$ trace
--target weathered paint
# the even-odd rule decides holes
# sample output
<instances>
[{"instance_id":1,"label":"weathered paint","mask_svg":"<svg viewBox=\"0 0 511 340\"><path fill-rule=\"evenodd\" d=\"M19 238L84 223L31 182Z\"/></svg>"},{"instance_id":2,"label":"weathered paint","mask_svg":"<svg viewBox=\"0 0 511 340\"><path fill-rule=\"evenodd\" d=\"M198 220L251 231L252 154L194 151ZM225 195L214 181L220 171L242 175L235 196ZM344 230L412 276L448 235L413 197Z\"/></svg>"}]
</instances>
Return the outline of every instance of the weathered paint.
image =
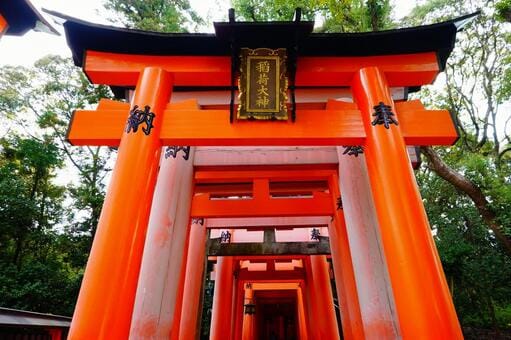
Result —
<instances>
[{"instance_id":1,"label":"weathered paint","mask_svg":"<svg viewBox=\"0 0 511 340\"><path fill-rule=\"evenodd\" d=\"M175 158L162 158L151 211L148 233L146 240L140 278L137 289L137 293L130 334L131 338L161 339L168 338L173 321L182 268L186 259L186 244L188 236L190 219L189 215L192 191L193 166L192 165L194 153L193 147L188 161L182 158L181 153Z\"/></svg>"},{"instance_id":2,"label":"weathered paint","mask_svg":"<svg viewBox=\"0 0 511 340\"><path fill-rule=\"evenodd\" d=\"M388 129L381 125L372 126L374 106L381 102L391 107L392 111L396 113L384 74L377 67L369 67L360 70L354 78L352 86L354 99L362 112L367 135L364 153L385 256L394 294L395 303L398 316L401 336L406 339L462 339L463 337L442 268L416 182L407 155L404 140L399 125L390 125ZM399 115L395 114L398 122Z\"/></svg>"},{"instance_id":3,"label":"weathered paint","mask_svg":"<svg viewBox=\"0 0 511 340\"><path fill-rule=\"evenodd\" d=\"M339 147L339 182L347 231L361 311L364 330L366 339L394 339L399 338L399 324L395 309L394 299L381 242L377 217L373 202L365 160L363 154L356 157L342 154L344 149Z\"/></svg>"},{"instance_id":4,"label":"weathered paint","mask_svg":"<svg viewBox=\"0 0 511 340\"><path fill-rule=\"evenodd\" d=\"M172 76L159 68L148 67L142 70L132 104L142 107L148 104L157 117L151 135L146 135L140 129L137 134L124 132L109 187L106 195L97 230L86 269L69 334L69 338L74 340L103 339L124 339L128 338L144 245L161 150L161 143L158 137L161 126L158 122L170 97L172 86Z\"/></svg>"}]
</instances>

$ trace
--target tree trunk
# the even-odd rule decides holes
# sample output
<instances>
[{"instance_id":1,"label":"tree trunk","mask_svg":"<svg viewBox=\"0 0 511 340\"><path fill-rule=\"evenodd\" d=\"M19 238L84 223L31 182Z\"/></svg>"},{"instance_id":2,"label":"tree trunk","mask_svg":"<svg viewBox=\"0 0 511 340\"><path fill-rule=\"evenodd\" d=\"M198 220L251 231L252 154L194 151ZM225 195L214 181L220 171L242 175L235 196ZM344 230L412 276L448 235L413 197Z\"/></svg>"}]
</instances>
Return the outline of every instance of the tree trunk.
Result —
<instances>
[{"instance_id":1,"label":"tree trunk","mask_svg":"<svg viewBox=\"0 0 511 340\"><path fill-rule=\"evenodd\" d=\"M451 184L458 190L466 194L473 202L486 225L492 230L496 238L502 245L509 256L511 256L511 238L504 234L501 226L496 219L496 214L491 208L488 201L481 189L465 177L448 166L434 150L429 145L421 148L422 153L426 156L428 167L432 170L439 176Z\"/></svg>"}]
</instances>

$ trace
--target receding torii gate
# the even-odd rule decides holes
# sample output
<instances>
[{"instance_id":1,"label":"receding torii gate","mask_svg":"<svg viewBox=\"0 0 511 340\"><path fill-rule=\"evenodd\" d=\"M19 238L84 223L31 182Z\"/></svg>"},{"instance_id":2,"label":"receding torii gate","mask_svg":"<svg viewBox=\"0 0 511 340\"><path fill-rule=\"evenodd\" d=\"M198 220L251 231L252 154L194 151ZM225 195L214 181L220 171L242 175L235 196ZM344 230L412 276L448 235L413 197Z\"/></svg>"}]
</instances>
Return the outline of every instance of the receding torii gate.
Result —
<instances>
[{"instance_id":1,"label":"receding torii gate","mask_svg":"<svg viewBox=\"0 0 511 340\"><path fill-rule=\"evenodd\" d=\"M369 228L380 236L371 239L381 246L395 305L397 334L403 338L460 339L462 335L407 154L406 145L452 145L458 137L449 113L442 110L427 110L417 101L393 102L390 87L411 88L431 83L443 68L453 45L457 27L469 17L429 26L376 33L309 35L294 43L299 46L293 88L350 87L355 104L330 100L312 105L296 103L296 122L231 121L228 105L206 109L198 103L169 103L173 89L181 91L193 88L212 90L232 86L230 44L212 35L176 34L157 34L93 25L69 18L65 25L67 38L77 64L82 66L92 82L135 89L131 104L102 100L96 111L76 111L67 137L72 144L119 146L119 152L82 285L70 333L70 339L122 339L132 335L144 303L134 310L135 298L138 305L144 279L159 254L144 244L149 220L148 240L168 240L179 235L178 223L188 226L188 218L227 217L330 215L334 219L329 228L333 265L341 301L344 337L350 339L390 336L364 303L364 289L372 289L359 272L366 264L359 262L364 250L354 253L353 246L360 243L362 232L350 230ZM162 146L172 146L167 155L183 163L194 158L195 146L347 146L344 157L358 158L358 163L339 162L339 171L310 170L306 179L321 177L328 182L329 195L314 195L308 207L273 201L268 196L268 181L273 177L266 168L208 173L226 181L235 177L252 178L254 209L245 202L220 203L196 196L192 201L192 182L205 172L196 171L192 180L193 164L175 165L163 176L164 161L158 176ZM270 32L303 30L305 22L287 23L218 23L217 33L225 29L252 37ZM175 285L172 302L183 285L187 257L173 258ZM280 34L273 38L266 36L268 47L287 47ZM149 215L152 204L151 221L161 226L153 235ZM162 338L156 323L148 334ZM160 329L171 332L173 318ZM372 211L362 215L358 202ZM186 230L178 238L186 243L189 237ZM184 253L185 249L173 246L172 252ZM169 190L178 190L173 197L164 196ZM176 230L162 236L157 233L161 230ZM159 185L160 194L154 192L157 175ZM139 278L140 265L144 251L144 264ZM167 314L175 314L173 304ZM343 180L354 175L352 183ZM174 212L169 221L168 209ZM346 226L342 208L346 209ZM359 168L360 174L349 173ZM294 176L290 168L286 175Z\"/></svg>"}]
</instances>

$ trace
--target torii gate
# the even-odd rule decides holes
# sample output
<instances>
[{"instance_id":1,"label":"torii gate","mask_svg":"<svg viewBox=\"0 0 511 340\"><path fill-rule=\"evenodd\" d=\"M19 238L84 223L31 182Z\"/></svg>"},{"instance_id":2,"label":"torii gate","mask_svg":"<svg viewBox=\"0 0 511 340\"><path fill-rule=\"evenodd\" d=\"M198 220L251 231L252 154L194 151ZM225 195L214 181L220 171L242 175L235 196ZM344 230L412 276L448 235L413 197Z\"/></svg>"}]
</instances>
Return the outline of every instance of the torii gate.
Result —
<instances>
[{"instance_id":1,"label":"torii gate","mask_svg":"<svg viewBox=\"0 0 511 340\"><path fill-rule=\"evenodd\" d=\"M340 298L343 332L346 339L389 338L461 339L462 335L407 153L407 145L452 145L458 139L454 124L447 110L426 110L419 101L395 101L390 94L396 87L406 91L432 82L445 65L459 27L472 16L428 26L373 33L349 34L313 34L311 22L246 23L232 22L215 24L217 34L161 34L100 26L68 18L64 26L75 61L94 84L109 84L116 89L134 89L131 104L103 99L95 111L75 111L67 139L74 145L103 145L120 147L83 281L70 332L70 339L181 338L175 330L188 324L179 318L188 307L182 296L193 296L190 278L199 280L201 264L187 265L187 250L201 252L205 231L198 228L219 218L230 218L331 216L328 228L333 266ZM232 119L233 102L170 101L171 95L197 89L196 97L218 92L229 98L236 69L233 65L236 47L255 46L272 48L285 47L295 54L290 77L292 92L315 93L349 92L355 103L325 99L305 103L291 98L295 121L243 121ZM303 155L288 158L283 154L275 166L267 165L271 156L258 154L248 146L320 146L307 154L323 152L321 147L333 146L338 165L325 164L313 165L315 157L294 166ZM260 166L244 167L212 166L204 160L214 158L205 146L245 146L245 156L261 159ZM222 201L211 198L210 191L197 191L201 183L213 184L248 183L247 199ZM310 189L313 195L297 199L272 197L272 183L282 181L286 190L299 190L292 185L308 181L326 183L326 189ZM218 290L227 301L232 290L232 259L219 257L217 270ZM221 317L213 320L211 339L229 339L235 332ZM318 271L312 274L313 278L326 277ZM239 186L236 193L247 191Z\"/></svg>"}]
</instances>

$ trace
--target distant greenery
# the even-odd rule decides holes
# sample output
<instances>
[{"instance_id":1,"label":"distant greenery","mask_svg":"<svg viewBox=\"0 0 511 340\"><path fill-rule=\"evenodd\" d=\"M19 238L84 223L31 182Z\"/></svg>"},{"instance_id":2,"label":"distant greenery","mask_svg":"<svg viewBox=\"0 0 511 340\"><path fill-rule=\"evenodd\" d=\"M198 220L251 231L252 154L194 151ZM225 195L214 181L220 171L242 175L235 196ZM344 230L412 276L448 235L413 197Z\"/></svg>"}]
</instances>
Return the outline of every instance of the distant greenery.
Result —
<instances>
[{"instance_id":1,"label":"distant greenery","mask_svg":"<svg viewBox=\"0 0 511 340\"><path fill-rule=\"evenodd\" d=\"M199 24L203 23L203 19L192 9L188 0L106 0L105 7L113 12L115 17L112 21L118 21L128 28L133 28L152 31L169 32L184 32L195 29Z\"/></svg>"},{"instance_id":2,"label":"distant greenery","mask_svg":"<svg viewBox=\"0 0 511 340\"><path fill-rule=\"evenodd\" d=\"M57 57L47 57L38 61L33 68L11 67L7 66L0 69L0 116L8 133L0 138L0 243L0 306L59 314L72 315L83 272L101 208L104 194L104 178L109 170L107 165L111 152L105 148L72 148L64 140L67 127L72 111L97 102L100 97L109 98L108 88L91 86L85 76L67 60ZM66 186L57 184L56 177L65 168L68 177L75 172L74 183Z\"/></svg>"},{"instance_id":3,"label":"distant greenery","mask_svg":"<svg viewBox=\"0 0 511 340\"><path fill-rule=\"evenodd\" d=\"M389 0L370 0L364 1L360 0L348 1L324 0L314 0L310 1L302 0L262 0L258 1L254 0L233 0L233 5L240 20L253 21L264 21L275 20L288 21L292 19L294 11L298 7L302 8L303 16L302 20L313 20L317 17L323 21L322 26L317 30L323 32L350 32L373 31L385 29L394 26L390 19L391 9Z\"/></svg>"}]
</instances>

